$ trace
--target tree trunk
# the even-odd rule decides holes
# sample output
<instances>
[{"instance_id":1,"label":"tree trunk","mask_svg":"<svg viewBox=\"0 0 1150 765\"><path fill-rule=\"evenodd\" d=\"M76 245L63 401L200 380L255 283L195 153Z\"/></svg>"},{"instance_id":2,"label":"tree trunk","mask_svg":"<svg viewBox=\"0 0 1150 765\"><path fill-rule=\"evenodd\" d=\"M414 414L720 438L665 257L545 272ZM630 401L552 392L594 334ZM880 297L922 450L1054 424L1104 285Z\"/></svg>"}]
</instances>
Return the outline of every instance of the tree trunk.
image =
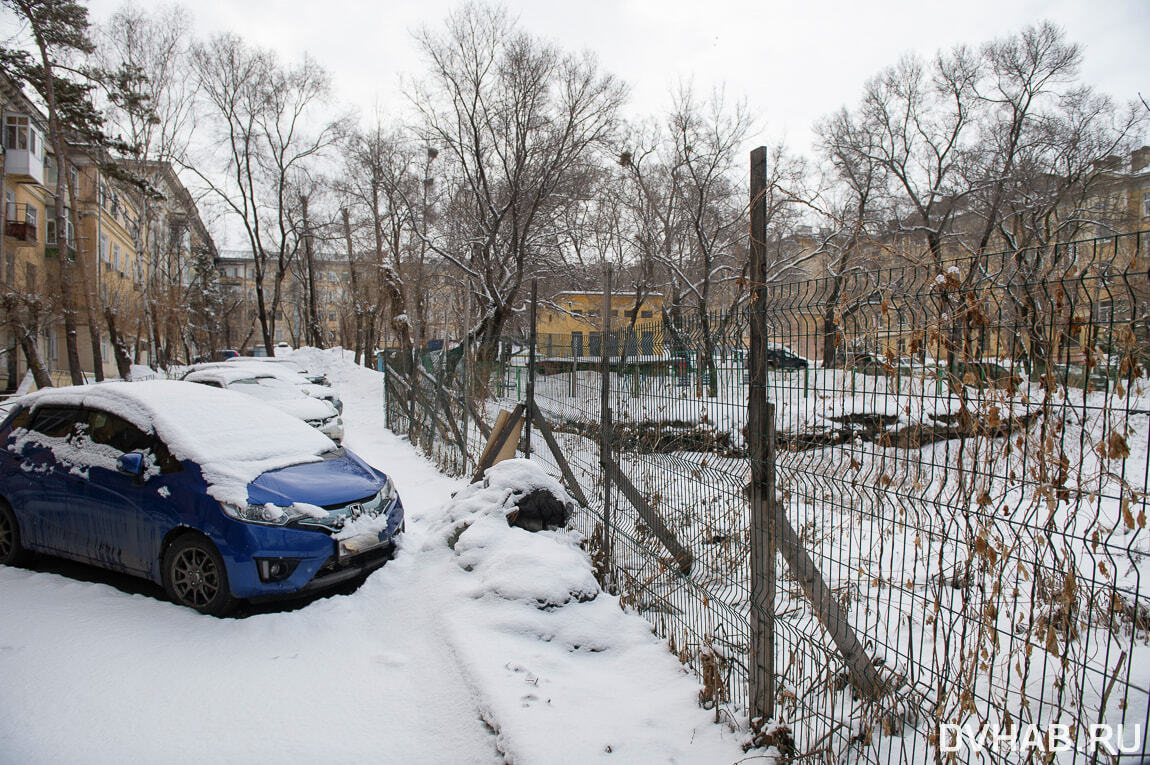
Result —
<instances>
[{"instance_id":1,"label":"tree trunk","mask_svg":"<svg viewBox=\"0 0 1150 765\"><path fill-rule=\"evenodd\" d=\"M104 310L104 314L119 376L124 380L129 380L131 376L131 360L126 347L117 326L115 313L111 308L106 306Z\"/></svg>"},{"instance_id":2,"label":"tree trunk","mask_svg":"<svg viewBox=\"0 0 1150 765\"><path fill-rule=\"evenodd\" d=\"M6 362L7 382L5 390L9 392L15 391L18 386L19 382L17 378L18 371L17 364L17 359L18 343L9 347L6 352Z\"/></svg>"},{"instance_id":3,"label":"tree trunk","mask_svg":"<svg viewBox=\"0 0 1150 765\"><path fill-rule=\"evenodd\" d=\"M307 282L307 319L308 327L307 334L309 344L321 349L325 347L325 331L321 329L317 301L313 245L308 212L308 200L305 196L301 196L304 233L304 251Z\"/></svg>"},{"instance_id":4,"label":"tree trunk","mask_svg":"<svg viewBox=\"0 0 1150 765\"><path fill-rule=\"evenodd\" d=\"M65 350L72 384L81 385L84 381L78 346L77 329L74 302L70 280L65 276L61 281L62 310L65 339ZM62 264L61 268L66 272L69 267ZM67 257L65 252L62 257Z\"/></svg>"},{"instance_id":5,"label":"tree trunk","mask_svg":"<svg viewBox=\"0 0 1150 765\"><path fill-rule=\"evenodd\" d=\"M24 353L29 369L38 388L46 388L53 387L53 383L46 367L40 355L36 342L36 334L35 327L29 327L20 322L16 328L18 341Z\"/></svg>"}]
</instances>

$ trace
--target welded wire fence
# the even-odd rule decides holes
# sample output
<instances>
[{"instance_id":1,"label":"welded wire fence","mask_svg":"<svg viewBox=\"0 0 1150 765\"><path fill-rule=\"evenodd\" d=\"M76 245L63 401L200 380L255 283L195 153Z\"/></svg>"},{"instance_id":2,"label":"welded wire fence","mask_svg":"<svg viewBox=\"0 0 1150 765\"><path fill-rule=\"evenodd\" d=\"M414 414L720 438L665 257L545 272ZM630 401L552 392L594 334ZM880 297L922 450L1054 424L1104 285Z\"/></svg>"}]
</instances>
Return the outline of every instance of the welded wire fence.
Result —
<instances>
[{"instance_id":1,"label":"welded wire fence","mask_svg":"<svg viewBox=\"0 0 1150 765\"><path fill-rule=\"evenodd\" d=\"M540 335L536 341L534 400L590 504L575 522L588 537L603 579L649 620L700 678L702 703L737 721L751 716L751 631L764 621L752 599L751 506L748 416L750 327L753 321L767 331L765 388L775 410L776 490L782 514L834 599L835 609L882 680L882 693L868 698L828 633L827 608L816 608L785 553L778 558L774 624L775 715L791 729L795 759L829 762L1140 762L1145 754L1150 692L1150 602L1141 576L1150 550L1146 502L1149 491L1150 242L1144 233L955 260L843 271L839 276L764 285L754 306L735 315L686 318L676 327L639 323L602 334ZM527 389L526 351L521 345L474 385L489 408L524 399ZM429 451L451 452L450 428L434 424L389 381L389 412L397 432L418 419ZM561 478L555 457L535 433L531 456Z\"/></svg>"}]
</instances>

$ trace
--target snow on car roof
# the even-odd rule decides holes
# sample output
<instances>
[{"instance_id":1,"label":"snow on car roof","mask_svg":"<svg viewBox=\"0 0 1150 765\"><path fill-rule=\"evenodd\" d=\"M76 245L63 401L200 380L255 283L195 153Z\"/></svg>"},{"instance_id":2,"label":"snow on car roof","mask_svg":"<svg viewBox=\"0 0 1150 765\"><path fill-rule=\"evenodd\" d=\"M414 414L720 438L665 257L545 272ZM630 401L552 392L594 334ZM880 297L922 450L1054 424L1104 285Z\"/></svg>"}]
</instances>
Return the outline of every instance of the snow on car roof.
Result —
<instances>
[{"instance_id":1,"label":"snow on car roof","mask_svg":"<svg viewBox=\"0 0 1150 765\"><path fill-rule=\"evenodd\" d=\"M297 362L287 358L281 357L263 357L237 356L229 359L222 363L233 364L245 364L262 365L286 367L301 373L305 371L305 367Z\"/></svg>"},{"instance_id":2,"label":"snow on car roof","mask_svg":"<svg viewBox=\"0 0 1150 765\"><path fill-rule=\"evenodd\" d=\"M279 379L276 375L258 370L254 370L250 368L212 367L213 368L196 370L186 375L182 380L190 382L216 382L226 385L241 380L266 378L267 379Z\"/></svg>"},{"instance_id":3,"label":"snow on car roof","mask_svg":"<svg viewBox=\"0 0 1150 765\"><path fill-rule=\"evenodd\" d=\"M19 399L22 405L34 408L44 404L96 407L120 416L144 430L158 435L177 458L198 463L209 486L208 493L219 501L242 505L247 502L247 485L262 473L296 464L319 461L322 453L335 447L330 439L298 419L248 396L191 382L171 381L145 381L141 382L115 382L41 390Z\"/></svg>"}]
</instances>

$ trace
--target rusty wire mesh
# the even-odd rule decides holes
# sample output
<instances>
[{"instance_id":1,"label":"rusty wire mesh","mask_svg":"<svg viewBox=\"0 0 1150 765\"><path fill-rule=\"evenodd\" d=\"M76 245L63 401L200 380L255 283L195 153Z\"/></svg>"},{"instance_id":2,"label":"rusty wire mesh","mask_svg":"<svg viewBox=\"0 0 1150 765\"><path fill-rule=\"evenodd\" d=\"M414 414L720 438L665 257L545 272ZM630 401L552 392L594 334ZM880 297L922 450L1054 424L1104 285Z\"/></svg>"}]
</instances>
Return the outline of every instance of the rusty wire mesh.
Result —
<instances>
[{"instance_id":1,"label":"rusty wire mesh","mask_svg":"<svg viewBox=\"0 0 1150 765\"><path fill-rule=\"evenodd\" d=\"M941 752L940 723L1003 731L1066 725L1078 742L1090 724L1122 725L1128 755L1138 762L1145 748L1150 685L1150 606L1140 575L1150 549L1147 529L1150 331L1149 236L1134 234L939 262L861 269L823 278L765 285L763 301L741 314L684 320L679 326L639 325L607 335L607 349L559 336L538 337L535 399L590 502L576 522L589 538L602 573L625 602L642 612L700 678L702 703L737 721L747 717L750 592L747 418L749 322L768 329L768 396L776 408L778 494L785 514L891 692L876 701L858 697L842 660L780 558L775 657L779 718L792 727L796 758L830 762L1041 761L1042 750ZM616 485L605 494L600 445L607 426L607 454L694 559L686 574ZM525 365L512 360L487 377L492 404L525 396ZM1123 753L1079 749L1055 754L1059 762L1114 761ZM533 456L559 476L555 461L536 435ZM599 406L606 349L609 417ZM442 446L446 429L424 429Z\"/></svg>"}]
</instances>

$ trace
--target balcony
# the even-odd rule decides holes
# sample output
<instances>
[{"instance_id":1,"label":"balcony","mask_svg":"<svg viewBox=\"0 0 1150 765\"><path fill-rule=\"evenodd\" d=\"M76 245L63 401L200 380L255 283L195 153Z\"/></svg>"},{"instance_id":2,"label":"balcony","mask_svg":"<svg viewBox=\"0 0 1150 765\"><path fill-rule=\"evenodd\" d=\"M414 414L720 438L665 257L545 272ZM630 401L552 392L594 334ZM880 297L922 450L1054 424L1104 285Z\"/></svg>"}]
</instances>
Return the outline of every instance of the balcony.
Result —
<instances>
[{"instance_id":1,"label":"balcony","mask_svg":"<svg viewBox=\"0 0 1150 765\"><path fill-rule=\"evenodd\" d=\"M5 205L4 236L15 241L31 243L37 241L37 231L38 209L24 204L12 204Z\"/></svg>"},{"instance_id":2,"label":"balcony","mask_svg":"<svg viewBox=\"0 0 1150 765\"><path fill-rule=\"evenodd\" d=\"M45 180L44 159L34 151L26 149L8 148L5 153L4 164L4 171L10 181L43 185Z\"/></svg>"}]
</instances>

